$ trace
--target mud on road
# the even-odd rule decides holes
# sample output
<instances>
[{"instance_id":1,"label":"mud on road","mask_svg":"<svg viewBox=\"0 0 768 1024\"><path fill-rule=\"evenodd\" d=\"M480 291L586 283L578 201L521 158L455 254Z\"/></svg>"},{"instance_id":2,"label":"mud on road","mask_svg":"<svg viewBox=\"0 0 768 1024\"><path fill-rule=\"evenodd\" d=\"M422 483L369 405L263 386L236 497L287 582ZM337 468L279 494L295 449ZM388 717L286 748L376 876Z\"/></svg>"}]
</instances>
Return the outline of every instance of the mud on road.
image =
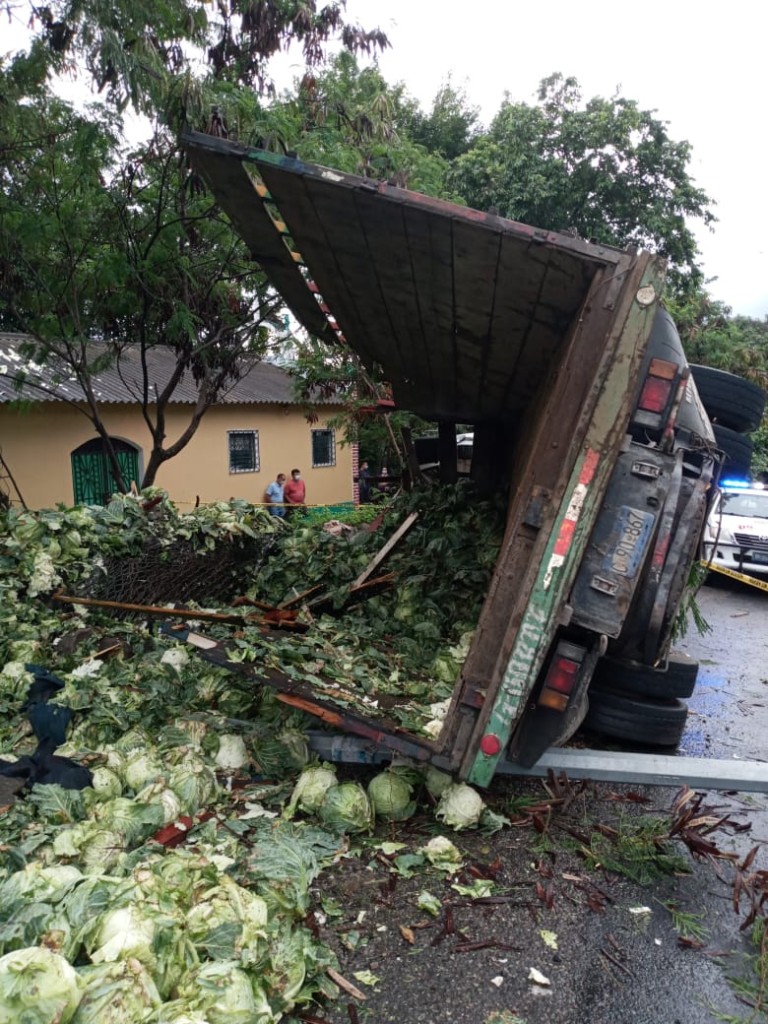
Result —
<instances>
[{"instance_id":1,"label":"mud on road","mask_svg":"<svg viewBox=\"0 0 768 1024\"><path fill-rule=\"evenodd\" d=\"M499 779L488 794L489 804L517 820L515 825L489 836L464 831L449 835L465 856L465 867L459 879L420 870L410 877L373 845L344 861L333 874L324 873L314 894L321 932L339 953L341 975L366 994L365 1001L345 995L322 1011L327 1024L389 1024L698 1024L719 1019L765 1021L737 998L727 976L751 974L744 958L754 950L741 926L747 907L742 899L740 916L733 910L733 866L694 859L682 842L669 846L683 870L642 885L611 869L613 833L625 836L654 819L669 819L675 790L562 781L559 787L534 780ZM701 662L701 673L680 755L764 759L768 727L768 599L761 592L730 586L706 587L698 595L702 613L712 628L704 637L691 631L678 646ZM720 850L741 857L768 837L768 799L761 795L710 793L702 797L714 820L723 815L746 829L731 835L716 832L710 837ZM379 832L375 841L403 842L402 853L413 852L441 830L428 815ZM471 885L479 878L493 879L495 900L469 900L451 887L457 882ZM437 917L420 910L417 901L425 889L443 904ZM762 847L751 869L768 867ZM550 983L538 985L530 976L532 967ZM603 858L584 855L591 845ZM691 917L674 917L670 907Z\"/></svg>"}]
</instances>

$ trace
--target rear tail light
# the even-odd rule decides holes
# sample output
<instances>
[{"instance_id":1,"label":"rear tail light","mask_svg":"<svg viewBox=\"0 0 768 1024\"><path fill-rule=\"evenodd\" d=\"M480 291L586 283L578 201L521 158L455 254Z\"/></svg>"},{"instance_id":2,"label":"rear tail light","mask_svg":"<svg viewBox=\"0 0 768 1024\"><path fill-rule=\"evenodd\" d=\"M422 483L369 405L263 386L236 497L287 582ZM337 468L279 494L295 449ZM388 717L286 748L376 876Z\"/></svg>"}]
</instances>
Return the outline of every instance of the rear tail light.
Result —
<instances>
[{"instance_id":1,"label":"rear tail light","mask_svg":"<svg viewBox=\"0 0 768 1024\"><path fill-rule=\"evenodd\" d=\"M644 383L638 404L638 408L648 412L663 413L669 403L676 381L678 370L677 364L658 359L652 359L648 374Z\"/></svg>"},{"instance_id":2,"label":"rear tail light","mask_svg":"<svg viewBox=\"0 0 768 1024\"><path fill-rule=\"evenodd\" d=\"M571 694L576 684L580 667L580 663L572 659L560 656L554 660L548 672L538 699L538 704L563 712L567 706Z\"/></svg>"}]
</instances>

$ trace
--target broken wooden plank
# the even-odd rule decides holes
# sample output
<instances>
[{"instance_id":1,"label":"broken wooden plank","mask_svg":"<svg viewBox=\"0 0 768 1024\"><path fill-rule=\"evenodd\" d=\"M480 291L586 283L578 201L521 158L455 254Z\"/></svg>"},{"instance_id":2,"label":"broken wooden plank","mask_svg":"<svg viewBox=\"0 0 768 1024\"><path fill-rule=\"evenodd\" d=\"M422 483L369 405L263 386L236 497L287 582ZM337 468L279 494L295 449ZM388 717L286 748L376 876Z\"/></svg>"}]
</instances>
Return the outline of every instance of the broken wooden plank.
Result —
<instances>
[{"instance_id":1,"label":"broken wooden plank","mask_svg":"<svg viewBox=\"0 0 768 1024\"><path fill-rule=\"evenodd\" d=\"M409 514L403 522L380 550L374 557L369 564L352 584L351 590L358 588L362 585L387 556L400 540L411 528L418 518L418 513L414 512Z\"/></svg>"},{"instance_id":2,"label":"broken wooden plank","mask_svg":"<svg viewBox=\"0 0 768 1024\"><path fill-rule=\"evenodd\" d=\"M390 572L366 581L361 584L351 586L344 600L337 610L340 611L350 604L360 600L382 587L387 587L395 580L395 574ZM308 603L306 611L313 613L326 611L330 612L334 611L333 604L333 599L331 595L325 594Z\"/></svg>"}]
</instances>

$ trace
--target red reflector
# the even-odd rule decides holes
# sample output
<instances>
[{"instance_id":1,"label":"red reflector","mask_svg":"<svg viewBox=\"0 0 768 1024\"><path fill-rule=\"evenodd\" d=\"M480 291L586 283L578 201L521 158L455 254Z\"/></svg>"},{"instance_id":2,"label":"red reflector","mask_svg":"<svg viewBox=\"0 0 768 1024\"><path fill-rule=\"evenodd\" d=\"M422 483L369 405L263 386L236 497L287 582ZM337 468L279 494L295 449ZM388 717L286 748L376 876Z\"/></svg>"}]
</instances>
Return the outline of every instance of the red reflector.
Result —
<instances>
[{"instance_id":1,"label":"red reflector","mask_svg":"<svg viewBox=\"0 0 768 1024\"><path fill-rule=\"evenodd\" d=\"M481 738L480 746L482 753L487 756L494 756L500 752L501 748L501 743L499 738L493 734L486 734Z\"/></svg>"},{"instance_id":2,"label":"red reflector","mask_svg":"<svg viewBox=\"0 0 768 1024\"><path fill-rule=\"evenodd\" d=\"M643 387L638 406L642 410L659 413L663 412L667 405L672 389L672 382L654 377L647 377Z\"/></svg>"},{"instance_id":3,"label":"red reflector","mask_svg":"<svg viewBox=\"0 0 768 1024\"><path fill-rule=\"evenodd\" d=\"M561 656L554 663L547 676L545 686L562 694L570 694L574 688L580 667L579 663Z\"/></svg>"}]
</instances>

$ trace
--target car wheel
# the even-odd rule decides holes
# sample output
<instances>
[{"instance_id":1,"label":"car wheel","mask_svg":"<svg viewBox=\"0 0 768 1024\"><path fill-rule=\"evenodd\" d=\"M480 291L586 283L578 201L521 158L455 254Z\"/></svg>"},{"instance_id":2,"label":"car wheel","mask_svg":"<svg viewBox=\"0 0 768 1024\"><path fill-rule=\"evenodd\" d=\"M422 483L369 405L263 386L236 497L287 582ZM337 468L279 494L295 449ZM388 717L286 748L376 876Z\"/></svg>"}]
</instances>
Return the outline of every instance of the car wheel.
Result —
<instances>
[{"instance_id":1,"label":"car wheel","mask_svg":"<svg viewBox=\"0 0 768 1024\"><path fill-rule=\"evenodd\" d=\"M619 692L659 698L689 698L694 690L699 667L699 663L685 654L674 652L669 656L667 670L656 669L640 663L603 658L598 662L593 679L597 687L607 687Z\"/></svg>"},{"instance_id":2,"label":"car wheel","mask_svg":"<svg viewBox=\"0 0 768 1024\"><path fill-rule=\"evenodd\" d=\"M680 741L684 730L688 712L687 706L677 699L666 700L646 698L638 695L628 696L612 690L591 687L589 691L589 710L584 721L585 728L607 736L654 746L676 746Z\"/></svg>"},{"instance_id":3,"label":"car wheel","mask_svg":"<svg viewBox=\"0 0 768 1024\"><path fill-rule=\"evenodd\" d=\"M724 426L738 432L748 432L756 430L760 426L766 403L766 392L752 381L720 369L692 364L691 369L701 400L711 419Z\"/></svg>"},{"instance_id":4,"label":"car wheel","mask_svg":"<svg viewBox=\"0 0 768 1024\"><path fill-rule=\"evenodd\" d=\"M713 427L717 446L725 453L725 459L723 465L723 471L727 474L734 474L745 477L749 475L753 448L753 443L751 438L745 436L732 429L717 424Z\"/></svg>"}]
</instances>

